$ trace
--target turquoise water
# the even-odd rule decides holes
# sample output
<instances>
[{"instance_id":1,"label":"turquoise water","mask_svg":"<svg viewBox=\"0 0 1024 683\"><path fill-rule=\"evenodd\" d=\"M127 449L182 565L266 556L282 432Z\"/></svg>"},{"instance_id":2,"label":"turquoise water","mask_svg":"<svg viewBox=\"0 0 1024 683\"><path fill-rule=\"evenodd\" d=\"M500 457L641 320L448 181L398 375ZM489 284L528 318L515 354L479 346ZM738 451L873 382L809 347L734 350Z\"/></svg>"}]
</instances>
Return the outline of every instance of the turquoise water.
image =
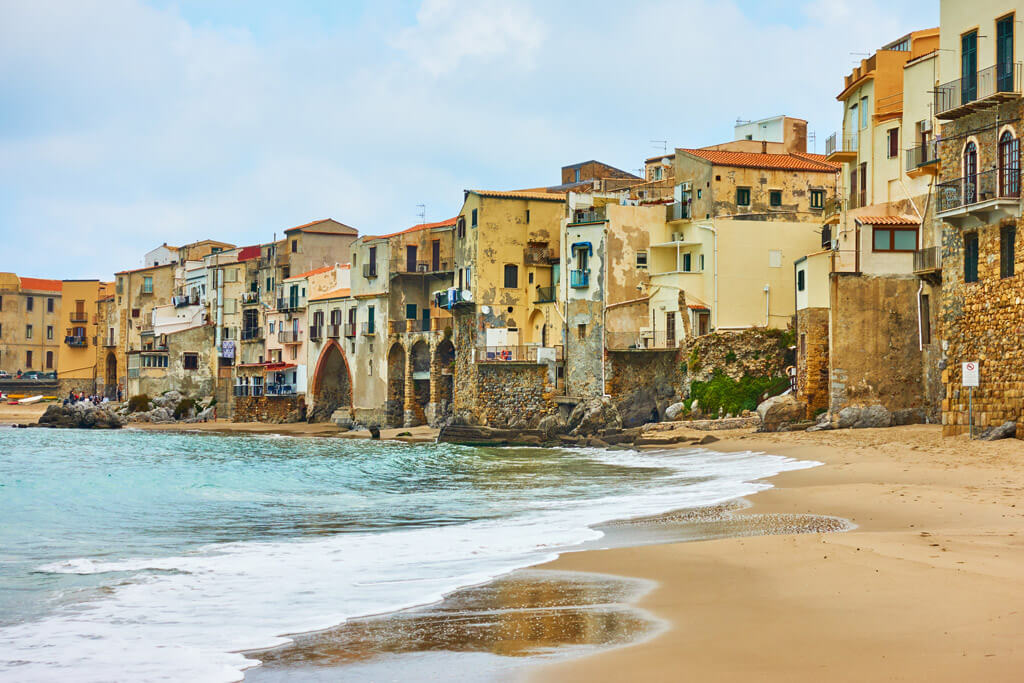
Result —
<instances>
[{"instance_id":1,"label":"turquoise water","mask_svg":"<svg viewBox=\"0 0 1024 683\"><path fill-rule=\"evenodd\" d=\"M750 494L766 486L753 480L810 464L762 454L719 454L701 450L658 452L546 449L505 449L316 438L204 435L123 430L114 432L18 430L0 430L0 680L134 680L231 681L255 663L237 652L281 643L285 634L329 627L351 617L386 612L435 601L448 592L555 556L558 551L601 536L590 527L602 521L715 503Z\"/></svg>"}]
</instances>

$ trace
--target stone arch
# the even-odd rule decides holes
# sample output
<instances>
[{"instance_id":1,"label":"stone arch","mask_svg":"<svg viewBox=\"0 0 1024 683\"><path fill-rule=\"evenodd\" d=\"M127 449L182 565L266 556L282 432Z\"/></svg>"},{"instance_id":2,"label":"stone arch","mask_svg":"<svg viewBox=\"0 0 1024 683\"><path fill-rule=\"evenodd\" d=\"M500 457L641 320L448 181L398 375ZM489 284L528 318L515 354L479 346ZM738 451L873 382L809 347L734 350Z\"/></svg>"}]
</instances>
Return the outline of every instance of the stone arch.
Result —
<instances>
[{"instance_id":1,"label":"stone arch","mask_svg":"<svg viewBox=\"0 0 1024 683\"><path fill-rule=\"evenodd\" d=\"M405 426L427 423L427 408L430 402L430 384L431 356L428 343L422 339L418 339L412 346L409 352L409 362L411 366L412 386L411 405L407 401ZM411 410L412 414L407 413Z\"/></svg>"},{"instance_id":2,"label":"stone arch","mask_svg":"<svg viewBox=\"0 0 1024 683\"><path fill-rule=\"evenodd\" d=\"M327 422L338 408L347 409L351 418L352 412L352 376L344 349L334 339L330 339L324 346L318 359L311 388L313 407L309 417L309 422Z\"/></svg>"},{"instance_id":3,"label":"stone arch","mask_svg":"<svg viewBox=\"0 0 1024 683\"><path fill-rule=\"evenodd\" d=\"M387 402L386 407L388 424L394 426L401 426L404 422L406 363L406 352L401 343L396 342L390 347L387 358Z\"/></svg>"},{"instance_id":4,"label":"stone arch","mask_svg":"<svg viewBox=\"0 0 1024 683\"><path fill-rule=\"evenodd\" d=\"M543 311L536 309L530 314L528 321L524 341L529 344L534 344L547 346L546 333L545 327L546 321Z\"/></svg>"},{"instance_id":5,"label":"stone arch","mask_svg":"<svg viewBox=\"0 0 1024 683\"><path fill-rule=\"evenodd\" d=\"M454 389L455 349L451 339L445 338L435 347L431 372L432 393L431 400L432 408L431 423L436 425L447 419L452 413Z\"/></svg>"},{"instance_id":6,"label":"stone arch","mask_svg":"<svg viewBox=\"0 0 1024 683\"><path fill-rule=\"evenodd\" d=\"M111 400L117 400L117 395L118 383L116 354L113 352L109 352L106 359L104 379L104 393L107 398Z\"/></svg>"}]
</instances>

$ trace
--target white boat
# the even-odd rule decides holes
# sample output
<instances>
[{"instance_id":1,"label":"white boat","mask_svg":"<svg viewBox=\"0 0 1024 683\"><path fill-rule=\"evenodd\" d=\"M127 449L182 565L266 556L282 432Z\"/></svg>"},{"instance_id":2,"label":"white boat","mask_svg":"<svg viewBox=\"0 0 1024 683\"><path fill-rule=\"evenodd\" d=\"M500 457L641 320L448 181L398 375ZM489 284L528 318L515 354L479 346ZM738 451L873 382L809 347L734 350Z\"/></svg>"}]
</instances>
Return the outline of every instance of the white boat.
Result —
<instances>
[{"instance_id":1,"label":"white boat","mask_svg":"<svg viewBox=\"0 0 1024 683\"><path fill-rule=\"evenodd\" d=\"M43 395L36 395L38 396L27 397L19 400L18 403L20 405L27 405L37 403L43 400Z\"/></svg>"}]
</instances>

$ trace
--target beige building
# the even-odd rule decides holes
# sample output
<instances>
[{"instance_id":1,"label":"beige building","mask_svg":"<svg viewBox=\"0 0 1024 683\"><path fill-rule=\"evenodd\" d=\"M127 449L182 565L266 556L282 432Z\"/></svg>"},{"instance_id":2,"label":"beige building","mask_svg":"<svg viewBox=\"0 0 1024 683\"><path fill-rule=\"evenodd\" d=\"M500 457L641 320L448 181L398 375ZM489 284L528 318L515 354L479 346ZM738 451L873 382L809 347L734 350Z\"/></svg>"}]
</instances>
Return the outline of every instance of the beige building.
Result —
<instances>
[{"instance_id":1,"label":"beige building","mask_svg":"<svg viewBox=\"0 0 1024 683\"><path fill-rule=\"evenodd\" d=\"M124 398L128 398L141 392L140 383L144 370L147 379L159 379L166 374L159 371L170 366L169 350L166 338L159 338L154 335L153 308L172 305L172 298L175 294L175 279L176 263L161 265L116 273L115 291L118 313L116 329L119 335L116 357L116 367L126 368Z\"/></svg>"},{"instance_id":2,"label":"beige building","mask_svg":"<svg viewBox=\"0 0 1024 683\"><path fill-rule=\"evenodd\" d=\"M20 277L13 273L0 273L0 369L14 375L19 371L27 372L31 370L55 373L58 369L58 357L64 330L61 326L61 307L63 283L59 280Z\"/></svg>"}]
</instances>

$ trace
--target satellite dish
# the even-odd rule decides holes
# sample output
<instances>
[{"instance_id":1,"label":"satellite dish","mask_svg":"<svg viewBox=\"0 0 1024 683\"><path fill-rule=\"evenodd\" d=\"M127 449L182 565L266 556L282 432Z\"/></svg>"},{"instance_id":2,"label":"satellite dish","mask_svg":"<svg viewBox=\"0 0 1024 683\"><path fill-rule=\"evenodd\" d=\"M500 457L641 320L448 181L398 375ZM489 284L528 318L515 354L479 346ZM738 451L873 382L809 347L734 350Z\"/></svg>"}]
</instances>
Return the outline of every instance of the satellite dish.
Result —
<instances>
[{"instance_id":1,"label":"satellite dish","mask_svg":"<svg viewBox=\"0 0 1024 683\"><path fill-rule=\"evenodd\" d=\"M472 292L469 290L462 290L462 297L461 297L463 301L472 302ZM490 312L489 308L485 311L485 314Z\"/></svg>"},{"instance_id":2,"label":"satellite dish","mask_svg":"<svg viewBox=\"0 0 1024 683\"><path fill-rule=\"evenodd\" d=\"M489 315L491 313L491 309L490 307L485 305L481 308L481 312L485 315Z\"/></svg>"}]
</instances>

